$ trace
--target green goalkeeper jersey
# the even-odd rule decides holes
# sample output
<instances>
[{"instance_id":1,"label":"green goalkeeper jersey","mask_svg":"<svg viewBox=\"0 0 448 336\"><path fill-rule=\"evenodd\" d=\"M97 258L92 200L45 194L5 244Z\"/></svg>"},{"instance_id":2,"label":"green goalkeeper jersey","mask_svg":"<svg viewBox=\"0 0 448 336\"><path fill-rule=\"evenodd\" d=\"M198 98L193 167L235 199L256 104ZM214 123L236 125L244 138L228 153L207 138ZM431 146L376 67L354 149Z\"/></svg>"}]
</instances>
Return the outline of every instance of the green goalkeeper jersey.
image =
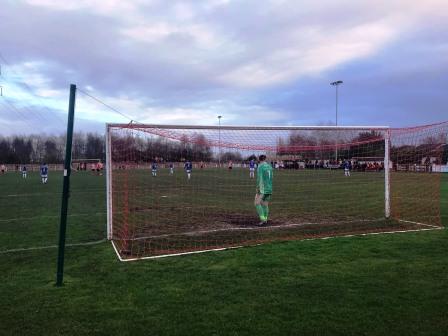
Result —
<instances>
[{"instance_id":1,"label":"green goalkeeper jersey","mask_svg":"<svg viewBox=\"0 0 448 336\"><path fill-rule=\"evenodd\" d=\"M257 169L257 191L262 194L272 194L272 188L273 170L271 165L266 162L260 163Z\"/></svg>"}]
</instances>

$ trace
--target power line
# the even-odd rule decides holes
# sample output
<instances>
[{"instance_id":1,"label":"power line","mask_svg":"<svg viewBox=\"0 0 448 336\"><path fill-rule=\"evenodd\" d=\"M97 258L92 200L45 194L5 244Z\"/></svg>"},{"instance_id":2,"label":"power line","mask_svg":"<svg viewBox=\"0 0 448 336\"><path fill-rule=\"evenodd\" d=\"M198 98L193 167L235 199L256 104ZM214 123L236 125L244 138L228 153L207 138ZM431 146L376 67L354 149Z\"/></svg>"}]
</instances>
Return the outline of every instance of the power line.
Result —
<instances>
[{"instance_id":1,"label":"power line","mask_svg":"<svg viewBox=\"0 0 448 336\"><path fill-rule=\"evenodd\" d=\"M53 122L49 118L45 116L41 113L37 113L26 106L20 107L15 106L8 98L5 94L1 98L1 100L7 103L25 122L30 128L30 129L34 130L37 126L34 124L30 124L30 119L25 115L33 115L43 123L47 124L51 124Z\"/></svg>"},{"instance_id":2,"label":"power line","mask_svg":"<svg viewBox=\"0 0 448 336\"><path fill-rule=\"evenodd\" d=\"M18 116L30 130L34 130L36 125L31 122L30 121L23 113L23 111L22 111L11 103L11 102L6 99L6 97L2 97L2 98L0 101L0 102L4 101L10 108L16 112L16 116Z\"/></svg>"},{"instance_id":3,"label":"power line","mask_svg":"<svg viewBox=\"0 0 448 336\"><path fill-rule=\"evenodd\" d=\"M78 88L77 89L77 90L99 103L103 105L116 113L124 117L132 122L140 123L131 118L131 117L123 113L111 106L104 102L98 98Z\"/></svg>"},{"instance_id":4,"label":"power line","mask_svg":"<svg viewBox=\"0 0 448 336\"><path fill-rule=\"evenodd\" d=\"M133 123L142 124L131 117L115 108L98 98L81 89L77 88L77 92L78 91L87 96L98 103L104 106L110 110L125 118L131 122L129 123ZM57 117L61 123L65 125L65 123L60 117L57 112L50 111L50 109L43 103L45 103L40 96L36 95L30 85L28 85L25 81L21 80L20 82L27 90L31 95L41 101L43 108L48 111L53 115ZM0 59L4 61L10 68L10 71L15 74L19 78L24 78L14 70L12 68L10 64L0 52ZM43 115L37 111L34 115L39 115L39 117L47 122L52 122L52 120L49 120ZM34 113L25 107L21 108L24 109L31 113ZM13 103L8 102L9 106ZM17 112L17 108L13 108L16 110Z\"/></svg>"},{"instance_id":5,"label":"power line","mask_svg":"<svg viewBox=\"0 0 448 336\"><path fill-rule=\"evenodd\" d=\"M8 65L9 71L16 75L16 77L21 79L17 82L24 87L25 87L29 94L40 102L40 107L48 112L58 120L61 125L65 125L65 121L61 117L55 110L51 110L46 106L46 102L43 101L42 97L36 94L31 87L23 78L23 76L13 69L10 63L0 52L0 58L4 63ZM21 108L26 110L30 113L35 115L39 115L41 119L46 121L48 123L52 123L55 121L48 119L48 117L36 110L31 110L26 107ZM1 71L2 78L4 78L5 82L8 82L4 75L5 71ZM25 96L19 91L15 92L23 98Z\"/></svg>"}]
</instances>

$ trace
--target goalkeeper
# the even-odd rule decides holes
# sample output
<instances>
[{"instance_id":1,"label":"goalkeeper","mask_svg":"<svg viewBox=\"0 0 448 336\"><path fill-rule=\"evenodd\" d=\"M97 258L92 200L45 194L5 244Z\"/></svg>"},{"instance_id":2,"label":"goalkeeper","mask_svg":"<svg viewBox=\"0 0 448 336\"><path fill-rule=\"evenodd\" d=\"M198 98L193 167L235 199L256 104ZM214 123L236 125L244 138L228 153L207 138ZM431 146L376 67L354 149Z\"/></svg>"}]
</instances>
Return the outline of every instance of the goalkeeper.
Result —
<instances>
[{"instance_id":1,"label":"goalkeeper","mask_svg":"<svg viewBox=\"0 0 448 336\"><path fill-rule=\"evenodd\" d=\"M272 192L272 188L273 170L271 165L265 161L267 156L260 154L259 159L260 162L257 169L256 194L254 203L258 214L260 219L258 226L263 226L267 225L269 212L269 201L271 200Z\"/></svg>"}]
</instances>

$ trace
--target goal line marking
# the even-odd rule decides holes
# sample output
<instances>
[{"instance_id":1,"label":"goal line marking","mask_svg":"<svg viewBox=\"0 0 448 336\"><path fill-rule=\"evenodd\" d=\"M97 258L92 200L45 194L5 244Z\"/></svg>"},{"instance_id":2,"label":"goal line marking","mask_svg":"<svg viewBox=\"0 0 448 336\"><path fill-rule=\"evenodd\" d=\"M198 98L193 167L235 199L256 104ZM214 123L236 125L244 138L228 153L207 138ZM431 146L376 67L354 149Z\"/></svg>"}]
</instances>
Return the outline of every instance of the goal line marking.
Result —
<instances>
[{"instance_id":1,"label":"goal line marking","mask_svg":"<svg viewBox=\"0 0 448 336\"><path fill-rule=\"evenodd\" d=\"M121 257L117 248L113 240L111 240L112 245L119 260L124 262L142 260L151 259L155 259L178 256L194 254L227 250L264 245L265 243L252 244L246 245L235 246L220 248L186 252L152 256L126 259ZM372 235L393 234L399 233L418 232L425 231L442 230L446 228L433 225L431 228L427 228L407 230L402 230L379 232L375 232L355 234L344 235L324 237L312 238L301 239L291 240L292 241L305 241L324 240L342 238L346 238L368 236Z\"/></svg>"},{"instance_id":2,"label":"goal line marking","mask_svg":"<svg viewBox=\"0 0 448 336\"><path fill-rule=\"evenodd\" d=\"M60 215L45 215L41 216L27 217L11 218L5 219L0 219L0 222L8 222L19 221L24 220L25 221L29 220L42 219L60 218ZM72 217L89 216L97 216L106 214L106 212L98 212L96 213L88 213L68 214L68 217Z\"/></svg>"},{"instance_id":3,"label":"goal line marking","mask_svg":"<svg viewBox=\"0 0 448 336\"><path fill-rule=\"evenodd\" d=\"M139 258L131 258L127 259L121 258L121 257L115 244L113 240L111 242L114 249L119 260L122 261L132 261L148 259L155 259L167 257L176 256L195 254L208 252L219 251L242 248L252 246L257 246L262 244L257 244L244 246L244 245L219 248L204 250L185 252L170 254L154 256L143 257Z\"/></svg>"},{"instance_id":4,"label":"goal line marking","mask_svg":"<svg viewBox=\"0 0 448 336\"><path fill-rule=\"evenodd\" d=\"M0 250L0 254L4 254L16 252L22 252L27 251L40 250L58 248L58 246L56 245L50 245L48 246L43 246L24 248L20 248L1 251ZM91 245L95 245L106 242L107 241L106 239L102 239L102 240L95 241L82 243L76 243L66 244L66 247L87 246Z\"/></svg>"}]
</instances>

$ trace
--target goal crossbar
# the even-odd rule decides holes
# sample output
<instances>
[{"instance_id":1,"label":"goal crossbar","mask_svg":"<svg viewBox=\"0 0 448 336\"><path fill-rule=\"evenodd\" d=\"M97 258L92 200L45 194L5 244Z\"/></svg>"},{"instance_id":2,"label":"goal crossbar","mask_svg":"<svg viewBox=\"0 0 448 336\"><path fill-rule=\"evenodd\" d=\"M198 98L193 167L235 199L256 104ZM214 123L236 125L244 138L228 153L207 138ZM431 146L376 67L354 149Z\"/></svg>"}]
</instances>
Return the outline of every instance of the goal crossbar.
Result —
<instances>
[{"instance_id":1,"label":"goal crossbar","mask_svg":"<svg viewBox=\"0 0 448 336\"><path fill-rule=\"evenodd\" d=\"M391 128L388 126L318 126L242 126L240 125L236 126L222 125L224 126L210 125L181 125L159 124L150 124L130 123L126 124L120 123L110 123L106 124L108 128L117 128L142 129L149 128L170 129L207 130L261 130L259 131L268 130L342 130L360 130L367 131L376 130L383 131Z\"/></svg>"}]
</instances>

